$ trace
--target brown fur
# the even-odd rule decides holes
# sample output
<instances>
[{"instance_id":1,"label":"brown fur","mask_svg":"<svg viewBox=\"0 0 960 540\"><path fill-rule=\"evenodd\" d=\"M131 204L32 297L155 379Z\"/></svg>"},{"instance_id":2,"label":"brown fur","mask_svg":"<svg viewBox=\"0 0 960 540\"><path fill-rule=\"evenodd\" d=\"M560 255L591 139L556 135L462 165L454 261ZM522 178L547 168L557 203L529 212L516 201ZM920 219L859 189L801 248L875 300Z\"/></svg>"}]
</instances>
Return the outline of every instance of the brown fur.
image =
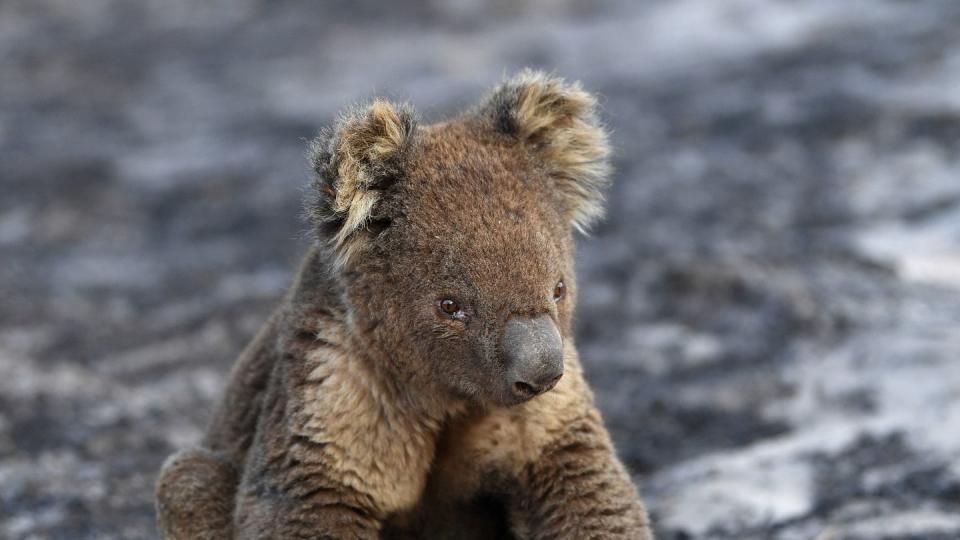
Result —
<instances>
[{"instance_id":1,"label":"brown fur","mask_svg":"<svg viewBox=\"0 0 960 540\"><path fill-rule=\"evenodd\" d=\"M318 231L318 244L308 255L286 301L238 361L202 448L175 455L164 467L157 487L159 522L164 538L650 538L647 518L631 481L616 456L578 362L570 325L576 293L571 227L582 228L598 215L608 152L605 136L594 119L594 99L578 88L541 74L526 72L502 85L475 111L447 123L417 127L410 110L381 101L347 116L312 145L312 160L319 177L310 210ZM562 337L565 371L556 388L522 403L511 401L500 345L505 323L513 317L550 317ZM446 318L436 307L441 298L454 298L463 308L464 318ZM558 279L565 281L567 296L555 301L551 294Z\"/></svg>"}]
</instances>

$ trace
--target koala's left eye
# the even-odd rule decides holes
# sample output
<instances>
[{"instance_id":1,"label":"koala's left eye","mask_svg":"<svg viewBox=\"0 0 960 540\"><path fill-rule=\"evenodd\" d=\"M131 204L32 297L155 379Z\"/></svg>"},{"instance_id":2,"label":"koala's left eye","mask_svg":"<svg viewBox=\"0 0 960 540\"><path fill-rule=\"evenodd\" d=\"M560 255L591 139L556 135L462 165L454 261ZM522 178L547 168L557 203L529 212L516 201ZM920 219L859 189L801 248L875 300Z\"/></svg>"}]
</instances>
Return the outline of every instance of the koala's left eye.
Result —
<instances>
[{"instance_id":1,"label":"koala's left eye","mask_svg":"<svg viewBox=\"0 0 960 540\"><path fill-rule=\"evenodd\" d=\"M554 301L558 301L564 297L566 291L566 287L563 280L559 280L555 286L553 293L553 297Z\"/></svg>"}]
</instances>

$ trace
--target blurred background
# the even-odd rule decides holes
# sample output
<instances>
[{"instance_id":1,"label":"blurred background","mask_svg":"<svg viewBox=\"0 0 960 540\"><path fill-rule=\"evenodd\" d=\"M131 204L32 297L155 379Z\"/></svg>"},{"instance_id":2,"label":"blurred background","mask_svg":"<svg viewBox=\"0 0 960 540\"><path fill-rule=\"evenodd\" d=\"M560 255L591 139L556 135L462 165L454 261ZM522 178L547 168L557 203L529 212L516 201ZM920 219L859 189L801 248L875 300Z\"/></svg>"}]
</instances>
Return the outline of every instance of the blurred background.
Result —
<instances>
[{"instance_id":1,"label":"blurred background","mask_svg":"<svg viewBox=\"0 0 960 540\"><path fill-rule=\"evenodd\" d=\"M308 177L303 143L345 106L377 94L411 101L429 121L460 111L507 74L527 65L553 71L600 94L617 151L608 217L580 246L578 337L583 360L621 455L644 493L661 538L957 539L960 530L960 1L821 0L393 1L3 0L0 4L0 538L155 538L152 484L164 456L198 440L235 357L277 303L310 239L299 206Z\"/></svg>"}]
</instances>

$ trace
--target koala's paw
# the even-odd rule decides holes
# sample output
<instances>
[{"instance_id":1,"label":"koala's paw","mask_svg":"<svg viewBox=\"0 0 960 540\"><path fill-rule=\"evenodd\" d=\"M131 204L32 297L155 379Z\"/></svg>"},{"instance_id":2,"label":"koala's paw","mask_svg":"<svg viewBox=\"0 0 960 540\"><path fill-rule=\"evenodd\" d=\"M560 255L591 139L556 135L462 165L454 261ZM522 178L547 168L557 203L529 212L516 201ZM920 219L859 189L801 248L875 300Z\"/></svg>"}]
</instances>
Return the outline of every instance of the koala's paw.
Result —
<instances>
[{"instance_id":1,"label":"koala's paw","mask_svg":"<svg viewBox=\"0 0 960 540\"><path fill-rule=\"evenodd\" d=\"M168 458L163 467L157 483L156 492L158 524L163 539L232 539L232 518L237 478L236 469L212 452L201 447L179 452Z\"/></svg>"}]
</instances>

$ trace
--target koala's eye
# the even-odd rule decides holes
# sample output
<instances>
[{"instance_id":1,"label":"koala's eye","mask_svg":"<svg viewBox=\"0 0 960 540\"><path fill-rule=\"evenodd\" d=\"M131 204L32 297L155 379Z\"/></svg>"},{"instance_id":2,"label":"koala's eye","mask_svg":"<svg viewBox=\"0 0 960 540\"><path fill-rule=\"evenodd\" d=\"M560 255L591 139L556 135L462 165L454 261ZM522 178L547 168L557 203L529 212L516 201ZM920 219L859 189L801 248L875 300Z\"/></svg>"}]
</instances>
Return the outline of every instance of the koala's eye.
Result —
<instances>
[{"instance_id":1,"label":"koala's eye","mask_svg":"<svg viewBox=\"0 0 960 540\"><path fill-rule=\"evenodd\" d=\"M448 299L440 300L439 306L441 311L446 314L451 316L456 315L460 311L460 307L458 303L452 300Z\"/></svg>"},{"instance_id":2,"label":"koala's eye","mask_svg":"<svg viewBox=\"0 0 960 540\"><path fill-rule=\"evenodd\" d=\"M457 321L463 324L467 324L470 319L470 315L462 308L458 302L450 299L443 299L436 302L436 308L441 316Z\"/></svg>"},{"instance_id":3,"label":"koala's eye","mask_svg":"<svg viewBox=\"0 0 960 540\"><path fill-rule=\"evenodd\" d=\"M553 293L553 297L554 301L558 301L565 296L566 288L564 282L560 279L555 286Z\"/></svg>"}]
</instances>

